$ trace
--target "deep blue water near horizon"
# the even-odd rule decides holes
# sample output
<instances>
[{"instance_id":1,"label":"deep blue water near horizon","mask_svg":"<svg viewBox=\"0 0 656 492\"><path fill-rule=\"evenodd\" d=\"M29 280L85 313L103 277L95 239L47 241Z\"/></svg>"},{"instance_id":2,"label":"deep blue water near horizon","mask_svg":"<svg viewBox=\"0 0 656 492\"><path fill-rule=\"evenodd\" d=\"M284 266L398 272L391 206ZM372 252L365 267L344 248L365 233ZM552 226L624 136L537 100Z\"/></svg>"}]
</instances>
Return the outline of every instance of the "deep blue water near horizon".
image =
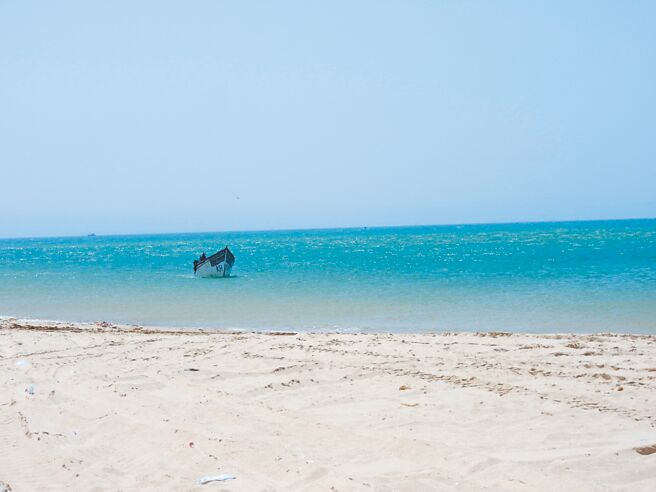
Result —
<instances>
[{"instance_id":1,"label":"deep blue water near horizon","mask_svg":"<svg viewBox=\"0 0 656 492\"><path fill-rule=\"evenodd\" d=\"M656 333L656 219L640 220L311 230L16 239L0 239L0 315L42 319L81 321L103 321L160 326L214 327L219 328L418 332L498 330L540 332L570 331L577 332L603 331ZM191 264L201 251L211 253L228 244L237 258L231 279L196 279Z\"/></svg>"}]
</instances>

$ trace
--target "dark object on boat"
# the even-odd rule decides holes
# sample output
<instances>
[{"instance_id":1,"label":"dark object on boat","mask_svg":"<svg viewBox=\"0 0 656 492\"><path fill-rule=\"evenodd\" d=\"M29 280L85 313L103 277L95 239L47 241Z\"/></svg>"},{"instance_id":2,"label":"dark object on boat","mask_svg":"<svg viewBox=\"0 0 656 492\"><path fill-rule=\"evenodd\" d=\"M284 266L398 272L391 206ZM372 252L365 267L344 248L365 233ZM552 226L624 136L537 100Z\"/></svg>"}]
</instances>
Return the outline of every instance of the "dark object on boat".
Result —
<instances>
[{"instance_id":1,"label":"dark object on boat","mask_svg":"<svg viewBox=\"0 0 656 492\"><path fill-rule=\"evenodd\" d=\"M206 277L228 277L235 262L235 257L226 245L225 248L210 256L204 259L194 261L194 272L197 276Z\"/></svg>"}]
</instances>

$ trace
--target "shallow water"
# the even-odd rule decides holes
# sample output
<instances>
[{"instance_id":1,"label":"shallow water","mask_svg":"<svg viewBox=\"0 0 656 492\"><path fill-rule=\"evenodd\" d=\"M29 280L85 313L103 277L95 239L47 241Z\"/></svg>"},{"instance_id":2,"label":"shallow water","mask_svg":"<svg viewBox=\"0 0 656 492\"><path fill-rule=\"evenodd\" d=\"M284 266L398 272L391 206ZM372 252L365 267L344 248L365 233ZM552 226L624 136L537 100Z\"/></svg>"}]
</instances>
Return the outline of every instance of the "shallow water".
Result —
<instances>
[{"instance_id":1,"label":"shallow water","mask_svg":"<svg viewBox=\"0 0 656 492\"><path fill-rule=\"evenodd\" d=\"M430 331L460 330L656 332L656 220L576 222L383 228L84 237L0 240L0 315L46 319L118 322L168 326L193 326L256 329ZM232 279L195 279L191 262L202 250L211 253L228 244L237 257Z\"/></svg>"}]
</instances>

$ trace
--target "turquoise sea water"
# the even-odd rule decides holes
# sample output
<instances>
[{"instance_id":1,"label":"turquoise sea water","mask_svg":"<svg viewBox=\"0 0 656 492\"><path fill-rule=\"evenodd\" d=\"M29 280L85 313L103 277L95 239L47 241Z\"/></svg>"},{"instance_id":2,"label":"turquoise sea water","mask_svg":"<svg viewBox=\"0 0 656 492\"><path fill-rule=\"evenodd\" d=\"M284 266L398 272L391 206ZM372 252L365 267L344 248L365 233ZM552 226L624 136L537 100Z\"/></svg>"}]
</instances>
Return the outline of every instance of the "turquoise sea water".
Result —
<instances>
[{"instance_id":1,"label":"turquoise sea water","mask_svg":"<svg viewBox=\"0 0 656 492\"><path fill-rule=\"evenodd\" d=\"M0 240L0 315L43 319L118 322L164 326L191 326L257 329L426 331L465 330L555 331L619 331L656 333L656 220L607 221L256 232L242 232ZM237 257L232 279L198 279L193 276L192 263L202 250L211 253L228 244Z\"/></svg>"}]
</instances>

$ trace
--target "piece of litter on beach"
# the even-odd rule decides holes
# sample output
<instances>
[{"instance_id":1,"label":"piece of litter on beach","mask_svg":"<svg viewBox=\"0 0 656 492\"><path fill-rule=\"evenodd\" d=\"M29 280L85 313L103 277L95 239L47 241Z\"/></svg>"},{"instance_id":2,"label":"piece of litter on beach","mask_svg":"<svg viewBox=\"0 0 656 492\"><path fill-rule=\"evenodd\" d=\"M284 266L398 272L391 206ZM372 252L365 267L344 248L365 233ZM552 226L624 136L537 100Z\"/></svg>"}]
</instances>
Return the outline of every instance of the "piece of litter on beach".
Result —
<instances>
[{"instance_id":1,"label":"piece of litter on beach","mask_svg":"<svg viewBox=\"0 0 656 492\"><path fill-rule=\"evenodd\" d=\"M25 389L25 393L29 395L34 395L35 391L35 389L34 385L30 384Z\"/></svg>"},{"instance_id":2,"label":"piece of litter on beach","mask_svg":"<svg viewBox=\"0 0 656 492\"><path fill-rule=\"evenodd\" d=\"M197 368L186 368L185 371L189 371L196 372L200 370Z\"/></svg>"},{"instance_id":3,"label":"piece of litter on beach","mask_svg":"<svg viewBox=\"0 0 656 492\"><path fill-rule=\"evenodd\" d=\"M650 455L656 453L656 443L655 445L636 448L634 448L637 453L643 455Z\"/></svg>"},{"instance_id":4,"label":"piece of litter on beach","mask_svg":"<svg viewBox=\"0 0 656 492\"><path fill-rule=\"evenodd\" d=\"M226 474L221 474L223 475L218 475L202 477L197 481L199 485L204 485L211 482L220 481L227 481L231 480L236 479L236 477L232 475Z\"/></svg>"},{"instance_id":5,"label":"piece of litter on beach","mask_svg":"<svg viewBox=\"0 0 656 492\"><path fill-rule=\"evenodd\" d=\"M410 387L404 384L405 385L401 385L399 388L400 391L409 390L410 388Z\"/></svg>"},{"instance_id":6,"label":"piece of litter on beach","mask_svg":"<svg viewBox=\"0 0 656 492\"><path fill-rule=\"evenodd\" d=\"M22 369L25 368L29 367L30 364L29 361L25 360L19 360L15 362L15 366Z\"/></svg>"}]
</instances>

